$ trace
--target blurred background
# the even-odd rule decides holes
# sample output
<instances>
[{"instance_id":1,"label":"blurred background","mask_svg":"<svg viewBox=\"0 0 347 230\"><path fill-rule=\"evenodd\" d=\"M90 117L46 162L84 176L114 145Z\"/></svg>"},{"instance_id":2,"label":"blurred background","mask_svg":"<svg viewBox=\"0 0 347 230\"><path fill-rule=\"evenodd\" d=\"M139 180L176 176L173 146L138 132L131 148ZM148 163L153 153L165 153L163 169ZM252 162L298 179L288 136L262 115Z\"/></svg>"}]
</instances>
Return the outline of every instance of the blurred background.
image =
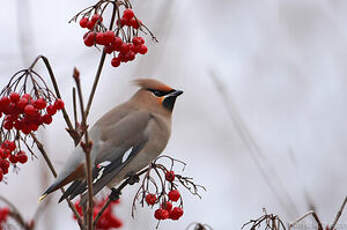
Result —
<instances>
[{"instance_id":1,"label":"blurred background","mask_svg":"<svg viewBox=\"0 0 347 230\"><path fill-rule=\"evenodd\" d=\"M165 153L186 162L188 166L185 173L207 187L200 200L187 193L183 193L185 214L178 222L164 221L159 229L184 229L192 222L207 223L215 229L240 229L242 224L263 214L262 209L278 214L287 221L292 221L310 209L315 208L324 223L331 223L346 194L346 179L347 93L346 61L347 55L347 2L343 0L292 0L288 1L268 0L264 1L222 0L185 1L133 0L133 5L137 16L155 33L160 43L149 42L149 53L117 68L111 67L108 56L89 119L91 125L107 110L129 98L136 89L129 81L141 77L151 77L159 79L186 92L178 100L174 111L173 132ZM67 107L71 111L72 70L74 66L79 68L85 93L89 92L100 54L96 49L84 47L82 37L85 31L76 24L68 24L69 19L77 12L95 2L78 0L73 1L16 0L3 2L0 8L0 25L2 32L0 38L0 83L2 87L17 70L28 66L38 54L44 54L50 59ZM8 184L0 183L0 193L15 204L29 221L38 206L38 198L53 178L47 171L45 163L41 158L23 166L17 176L12 171L8 176ZM64 129L65 125L60 114L48 129L41 131L40 138L46 142L49 154L58 170L74 146ZM121 203L115 211L124 223L123 229L155 229L156 222L151 209L138 207L135 214L135 219L131 219L131 204L137 185L124 190ZM66 203L56 204L60 195L58 191L52 196L51 203L38 221L39 229L74 229L78 228ZM38 71L46 75L45 68L38 66Z\"/></svg>"}]
</instances>

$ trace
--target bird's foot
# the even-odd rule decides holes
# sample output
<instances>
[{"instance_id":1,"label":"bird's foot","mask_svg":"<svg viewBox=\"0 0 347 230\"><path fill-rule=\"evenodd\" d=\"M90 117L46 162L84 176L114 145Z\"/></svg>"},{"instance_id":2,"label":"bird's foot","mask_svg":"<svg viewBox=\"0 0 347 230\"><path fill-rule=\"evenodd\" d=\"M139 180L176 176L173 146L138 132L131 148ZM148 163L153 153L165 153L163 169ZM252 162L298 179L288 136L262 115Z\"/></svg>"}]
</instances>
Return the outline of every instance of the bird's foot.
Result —
<instances>
[{"instance_id":1,"label":"bird's foot","mask_svg":"<svg viewBox=\"0 0 347 230\"><path fill-rule=\"evenodd\" d=\"M112 191L109 196L109 198L111 201L115 201L119 199L120 199L121 191L115 188L111 188L111 192Z\"/></svg>"},{"instance_id":2,"label":"bird's foot","mask_svg":"<svg viewBox=\"0 0 347 230\"><path fill-rule=\"evenodd\" d=\"M139 182L140 181L140 177L135 173L132 173L128 175L128 179L126 180L128 180L128 184L131 185L132 185Z\"/></svg>"}]
</instances>

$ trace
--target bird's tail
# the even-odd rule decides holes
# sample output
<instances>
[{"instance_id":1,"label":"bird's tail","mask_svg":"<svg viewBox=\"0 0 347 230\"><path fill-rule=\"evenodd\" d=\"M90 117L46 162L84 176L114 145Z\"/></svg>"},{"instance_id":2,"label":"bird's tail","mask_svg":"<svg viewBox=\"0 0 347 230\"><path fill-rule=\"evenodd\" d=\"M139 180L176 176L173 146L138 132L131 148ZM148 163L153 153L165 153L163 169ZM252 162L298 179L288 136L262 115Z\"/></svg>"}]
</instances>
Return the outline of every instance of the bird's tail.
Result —
<instances>
[{"instance_id":1,"label":"bird's tail","mask_svg":"<svg viewBox=\"0 0 347 230\"><path fill-rule=\"evenodd\" d=\"M61 184L63 184L62 182L64 181L58 181L54 183L41 195L40 199L39 197L39 202L40 202L46 198L48 194L49 194L57 190L63 186L65 186Z\"/></svg>"}]
</instances>

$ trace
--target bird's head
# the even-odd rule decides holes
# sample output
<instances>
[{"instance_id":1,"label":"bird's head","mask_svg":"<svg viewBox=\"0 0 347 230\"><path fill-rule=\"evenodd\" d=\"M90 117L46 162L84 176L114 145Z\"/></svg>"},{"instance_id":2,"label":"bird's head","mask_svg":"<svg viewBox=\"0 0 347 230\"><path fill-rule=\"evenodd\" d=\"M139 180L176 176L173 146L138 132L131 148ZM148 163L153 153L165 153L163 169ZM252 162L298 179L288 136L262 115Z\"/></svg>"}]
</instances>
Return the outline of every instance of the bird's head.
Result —
<instances>
[{"instance_id":1,"label":"bird's head","mask_svg":"<svg viewBox=\"0 0 347 230\"><path fill-rule=\"evenodd\" d=\"M138 79L133 82L140 88L135 95L134 99L141 101L145 105L153 107L153 106L170 112L171 113L174 107L175 103L177 97L183 93L183 91L174 89L163 83L159 81L154 79L150 79L146 78L147 79Z\"/></svg>"}]
</instances>

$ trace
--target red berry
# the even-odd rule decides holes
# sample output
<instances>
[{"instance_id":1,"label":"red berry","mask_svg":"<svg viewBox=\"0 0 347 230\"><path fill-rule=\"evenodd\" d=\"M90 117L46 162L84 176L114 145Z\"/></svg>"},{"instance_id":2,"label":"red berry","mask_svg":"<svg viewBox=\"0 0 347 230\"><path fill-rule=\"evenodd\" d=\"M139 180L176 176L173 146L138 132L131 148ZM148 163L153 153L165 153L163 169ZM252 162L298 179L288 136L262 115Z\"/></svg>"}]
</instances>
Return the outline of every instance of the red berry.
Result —
<instances>
[{"instance_id":1,"label":"red berry","mask_svg":"<svg viewBox=\"0 0 347 230\"><path fill-rule=\"evenodd\" d=\"M3 159L0 159L0 168L3 170L4 174L7 174L7 169L8 169L10 165L8 161Z\"/></svg>"},{"instance_id":2,"label":"red berry","mask_svg":"<svg viewBox=\"0 0 347 230\"><path fill-rule=\"evenodd\" d=\"M119 37L115 37L112 43L113 49L116 51L120 51L120 49L123 43L122 39Z\"/></svg>"},{"instance_id":3,"label":"red berry","mask_svg":"<svg viewBox=\"0 0 347 230\"><path fill-rule=\"evenodd\" d=\"M111 45L106 45L104 48L104 52L108 54L111 54L114 50L113 46Z\"/></svg>"},{"instance_id":4,"label":"red berry","mask_svg":"<svg viewBox=\"0 0 347 230\"><path fill-rule=\"evenodd\" d=\"M3 126L5 129L10 130L13 128L13 122L8 120L6 120L5 122L4 120Z\"/></svg>"},{"instance_id":5,"label":"red berry","mask_svg":"<svg viewBox=\"0 0 347 230\"><path fill-rule=\"evenodd\" d=\"M47 125L52 123L52 119L53 120L51 115L47 114L45 114L42 118L43 123L47 124Z\"/></svg>"},{"instance_id":6,"label":"red berry","mask_svg":"<svg viewBox=\"0 0 347 230\"><path fill-rule=\"evenodd\" d=\"M125 24L126 26L127 20L123 18L117 20L117 25L120 25L120 27L123 27Z\"/></svg>"},{"instance_id":7,"label":"red berry","mask_svg":"<svg viewBox=\"0 0 347 230\"><path fill-rule=\"evenodd\" d=\"M178 190L171 190L168 195L170 200L172 201L176 201L174 202L178 201L179 197L180 199L180 194Z\"/></svg>"},{"instance_id":8,"label":"red berry","mask_svg":"<svg viewBox=\"0 0 347 230\"><path fill-rule=\"evenodd\" d=\"M170 212L173 206L171 202L169 201L164 202L161 206L161 208L162 208Z\"/></svg>"},{"instance_id":9,"label":"red berry","mask_svg":"<svg viewBox=\"0 0 347 230\"><path fill-rule=\"evenodd\" d=\"M128 9L130 8L126 9L125 9L123 13L123 18L127 20L129 20L134 17L134 11L133 13L132 9Z\"/></svg>"},{"instance_id":10,"label":"red berry","mask_svg":"<svg viewBox=\"0 0 347 230\"><path fill-rule=\"evenodd\" d=\"M113 31L107 31L104 33L104 37L106 44L112 43L114 41L115 37L115 35Z\"/></svg>"},{"instance_id":11,"label":"red berry","mask_svg":"<svg viewBox=\"0 0 347 230\"><path fill-rule=\"evenodd\" d=\"M154 205L157 199L155 194L147 194L145 198L146 201L148 205Z\"/></svg>"},{"instance_id":12,"label":"red berry","mask_svg":"<svg viewBox=\"0 0 347 230\"><path fill-rule=\"evenodd\" d=\"M15 104L11 102L7 107L6 109L5 107L4 113L7 114L14 114L16 111L16 105Z\"/></svg>"},{"instance_id":13,"label":"red berry","mask_svg":"<svg viewBox=\"0 0 347 230\"><path fill-rule=\"evenodd\" d=\"M156 210L154 214L154 217L159 220L163 220L169 218L169 212L167 210L160 208Z\"/></svg>"},{"instance_id":14,"label":"red berry","mask_svg":"<svg viewBox=\"0 0 347 230\"><path fill-rule=\"evenodd\" d=\"M166 180L170 182L174 181L175 177L175 175L174 171L167 171L165 175Z\"/></svg>"},{"instance_id":15,"label":"red berry","mask_svg":"<svg viewBox=\"0 0 347 230\"><path fill-rule=\"evenodd\" d=\"M4 107L6 107L10 104L11 100L7 97L2 97L0 100L0 107L6 108Z\"/></svg>"},{"instance_id":16,"label":"red berry","mask_svg":"<svg viewBox=\"0 0 347 230\"><path fill-rule=\"evenodd\" d=\"M0 167L0 183L3 179L3 171Z\"/></svg>"},{"instance_id":17,"label":"red berry","mask_svg":"<svg viewBox=\"0 0 347 230\"><path fill-rule=\"evenodd\" d=\"M33 103L34 107L35 107L40 110L44 109L45 108L47 104L45 100L46 99L40 98L39 98Z\"/></svg>"},{"instance_id":18,"label":"red berry","mask_svg":"<svg viewBox=\"0 0 347 230\"><path fill-rule=\"evenodd\" d=\"M16 149L16 145L14 141L9 141L7 140L5 141L8 149L9 150L12 152L13 151Z\"/></svg>"},{"instance_id":19,"label":"red berry","mask_svg":"<svg viewBox=\"0 0 347 230\"><path fill-rule=\"evenodd\" d=\"M120 59L118 57L114 57L113 59L112 57L111 64L113 67L119 67L120 65Z\"/></svg>"},{"instance_id":20,"label":"red berry","mask_svg":"<svg viewBox=\"0 0 347 230\"><path fill-rule=\"evenodd\" d=\"M28 134L32 131L31 130L29 126L28 125L24 125L26 126L22 126L24 127L21 129L23 133L27 135Z\"/></svg>"},{"instance_id":21,"label":"red berry","mask_svg":"<svg viewBox=\"0 0 347 230\"><path fill-rule=\"evenodd\" d=\"M135 45L132 50L133 52L138 53L139 53L140 49L141 49L141 45Z\"/></svg>"},{"instance_id":22,"label":"red berry","mask_svg":"<svg viewBox=\"0 0 347 230\"><path fill-rule=\"evenodd\" d=\"M123 53L119 53L118 55L118 59L122 62L127 62L127 59L126 59L124 54Z\"/></svg>"},{"instance_id":23,"label":"red berry","mask_svg":"<svg viewBox=\"0 0 347 230\"><path fill-rule=\"evenodd\" d=\"M139 21L138 21L134 18L133 18L129 21L129 25L135 29L138 29L140 26L140 24L143 24Z\"/></svg>"},{"instance_id":24,"label":"red berry","mask_svg":"<svg viewBox=\"0 0 347 230\"><path fill-rule=\"evenodd\" d=\"M36 108L32 105L30 104L29 104L25 106L24 109L24 113L29 116L34 116L37 112Z\"/></svg>"},{"instance_id":25,"label":"red berry","mask_svg":"<svg viewBox=\"0 0 347 230\"><path fill-rule=\"evenodd\" d=\"M147 53L148 49L145 45L141 45L139 52L139 53L144 55L145 54Z\"/></svg>"},{"instance_id":26,"label":"red berry","mask_svg":"<svg viewBox=\"0 0 347 230\"><path fill-rule=\"evenodd\" d=\"M9 157L9 151L5 149L1 148L0 149L0 158L5 159L8 157Z\"/></svg>"},{"instance_id":27,"label":"red berry","mask_svg":"<svg viewBox=\"0 0 347 230\"><path fill-rule=\"evenodd\" d=\"M18 120L14 122L14 126L16 130L21 130L23 127L23 123L19 120Z\"/></svg>"},{"instance_id":28,"label":"red berry","mask_svg":"<svg viewBox=\"0 0 347 230\"><path fill-rule=\"evenodd\" d=\"M62 99L57 99L54 103L54 107L58 110L62 110L64 107L64 103Z\"/></svg>"},{"instance_id":29,"label":"red berry","mask_svg":"<svg viewBox=\"0 0 347 230\"><path fill-rule=\"evenodd\" d=\"M89 20L88 17L83 17L80 21L79 23L82 28L86 28Z\"/></svg>"},{"instance_id":30,"label":"red berry","mask_svg":"<svg viewBox=\"0 0 347 230\"><path fill-rule=\"evenodd\" d=\"M32 131L37 131L39 127L37 126L39 125L33 123L29 125L29 129Z\"/></svg>"},{"instance_id":31,"label":"red berry","mask_svg":"<svg viewBox=\"0 0 347 230\"><path fill-rule=\"evenodd\" d=\"M18 100L17 107L22 110L23 110L25 106L29 103L29 99L26 98L22 96L19 101Z\"/></svg>"},{"instance_id":32,"label":"red berry","mask_svg":"<svg viewBox=\"0 0 347 230\"><path fill-rule=\"evenodd\" d=\"M18 160L15 155L10 155L9 157L9 161L14 164L18 162Z\"/></svg>"},{"instance_id":33,"label":"red berry","mask_svg":"<svg viewBox=\"0 0 347 230\"><path fill-rule=\"evenodd\" d=\"M169 211L164 209L162 212L162 217L163 221L164 219L168 219L169 217Z\"/></svg>"},{"instance_id":34,"label":"red berry","mask_svg":"<svg viewBox=\"0 0 347 230\"><path fill-rule=\"evenodd\" d=\"M120 52L124 54L126 54L129 50L129 45L128 47L127 43L123 43L120 48Z\"/></svg>"},{"instance_id":35,"label":"red berry","mask_svg":"<svg viewBox=\"0 0 347 230\"><path fill-rule=\"evenodd\" d=\"M4 117L6 118L4 119L12 122L16 120L18 116L12 115L7 115Z\"/></svg>"},{"instance_id":36,"label":"red berry","mask_svg":"<svg viewBox=\"0 0 347 230\"><path fill-rule=\"evenodd\" d=\"M94 45L94 42L90 40L86 39L84 39L84 44L88 47L90 47Z\"/></svg>"},{"instance_id":37,"label":"red berry","mask_svg":"<svg viewBox=\"0 0 347 230\"><path fill-rule=\"evenodd\" d=\"M107 44L105 40L104 33L100 32L99 31L96 35L96 43L100 45L105 45Z\"/></svg>"},{"instance_id":38,"label":"red berry","mask_svg":"<svg viewBox=\"0 0 347 230\"><path fill-rule=\"evenodd\" d=\"M28 158L28 157L25 153L24 151L21 151L17 153L16 156L16 157L18 161L19 162L23 164L27 162Z\"/></svg>"},{"instance_id":39,"label":"red berry","mask_svg":"<svg viewBox=\"0 0 347 230\"><path fill-rule=\"evenodd\" d=\"M49 107L48 105L46 109L47 113L48 114L52 116L57 112L57 110L55 106L51 105L49 105Z\"/></svg>"},{"instance_id":40,"label":"red berry","mask_svg":"<svg viewBox=\"0 0 347 230\"><path fill-rule=\"evenodd\" d=\"M91 20L89 20L86 25L86 27L90 30L92 30L94 28L95 24L96 23Z\"/></svg>"},{"instance_id":41,"label":"red berry","mask_svg":"<svg viewBox=\"0 0 347 230\"><path fill-rule=\"evenodd\" d=\"M95 32L91 32L87 34L84 39L84 44L89 47L94 45L96 40L96 34Z\"/></svg>"},{"instance_id":42,"label":"red berry","mask_svg":"<svg viewBox=\"0 0 347 230\"><path fill-rule=\"evenodd\" d=\"M134 37L132 40L132 41L135 46L144 44L145 42L143 38L141 37Z\"/></svg>"},{"instance_id":43,"label":"red berry","mask_svg":"<svg viewBox=\"0 0 347 230\"><path fill-rule=\"evenodd\" d=\"M133 51L129 51L125 56L125 58L129 61L131 61L135 59L135 53Z\"/></svg>"},{"instance_id":44,"label":"red berry","mask_svg":"<svg viewBox=\"0 0 347 230\"><path fill-rule=\"evenodd\" d=\"M97 21L102 22L103 20L102 16L101 16L98 14L94 14L91 19L91 22L92 20L95 24Z\"/></svg>"},{"instance_id":45,"label":"red berry","mask_svg":"<svg viewBox=\"0 0 347 230\"><path fill-rule=\"evenodd\" d=\"M178 220L183 214L183 209L179 207L175 207L170 213L170 219L174 220Z\"/></svg>"},{"instance_id":46,"label":"red berry","mask_svg":"<svg viewBox=\"0 0 347 230\"><path fill-rule=\"evenodd\" d=\"M14 103L18 102L20 98L20 95L18 93L14 92L12 92L9 97L10 97L10 100Z\"/></svg>"},{"instance_id":47,"label":"red berry","mask_svg":"<svg viewBox=\"0 0 347 230\"><path fill-rule=\"evenodd\" d=\"M25 99L31 100L32 98L30 94L24 94L23 93L22 98L27 98Z\"/></svg>"}]
</instances>

